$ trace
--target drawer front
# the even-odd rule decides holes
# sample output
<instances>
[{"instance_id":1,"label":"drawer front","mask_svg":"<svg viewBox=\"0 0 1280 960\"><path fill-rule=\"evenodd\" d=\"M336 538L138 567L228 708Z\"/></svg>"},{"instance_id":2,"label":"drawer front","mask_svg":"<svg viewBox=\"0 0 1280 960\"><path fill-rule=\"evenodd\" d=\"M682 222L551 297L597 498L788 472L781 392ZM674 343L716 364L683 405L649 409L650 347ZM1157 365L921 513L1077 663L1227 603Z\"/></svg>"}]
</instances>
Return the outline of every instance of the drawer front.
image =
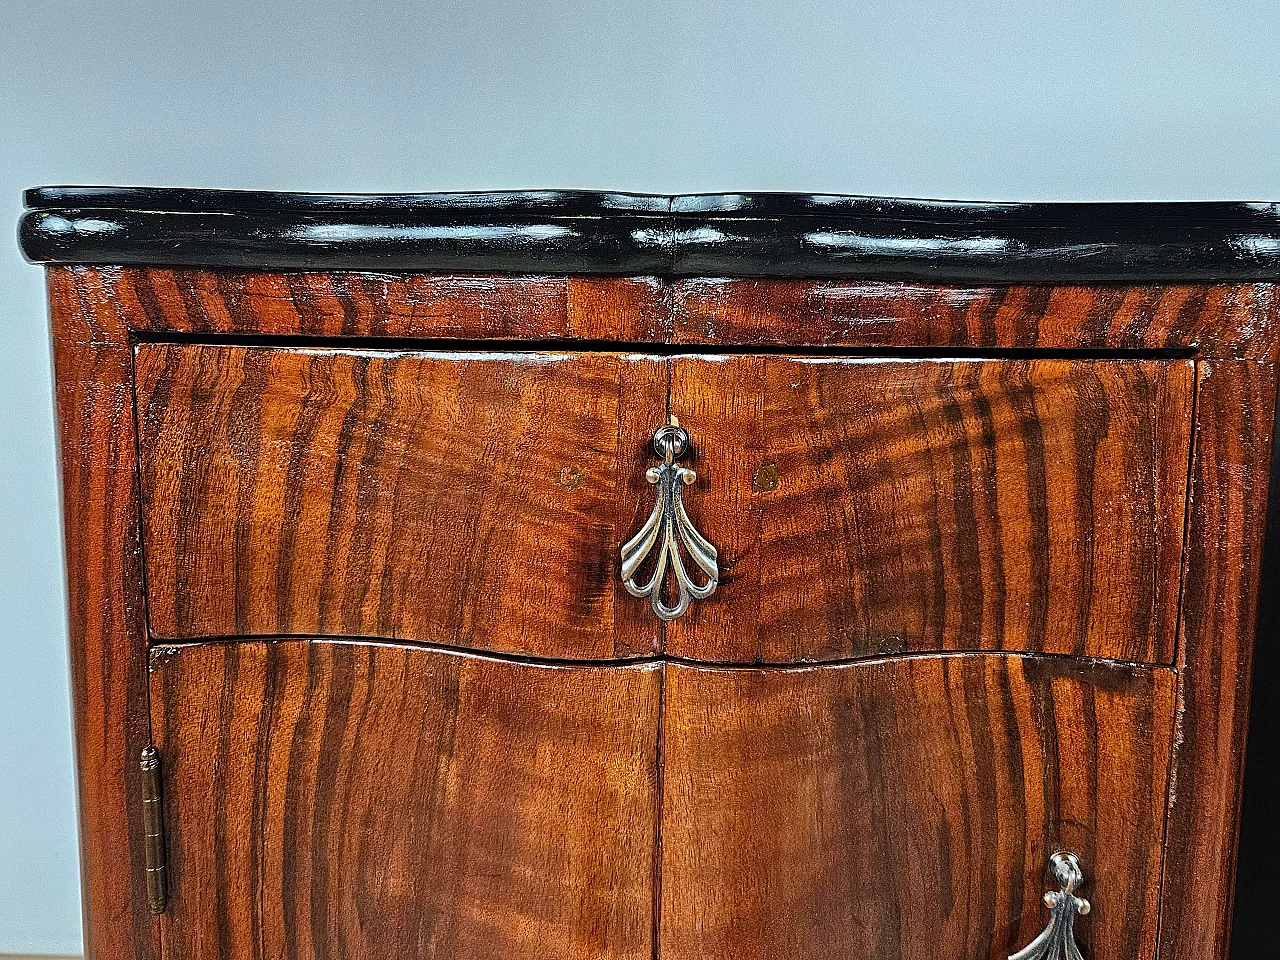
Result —
<instances>
[{"instance_id":1,"label":"drawer front","mask_svg":"<svg viewBox=\"0 0 1280 960\"><path fill-rule=\"evenodd\" d=\"M621 539L643 519L648 432L665 411L666 371L660 359L610 354L482 354L249 348L232 346L144 344L137 347L137 398L149 624L157 638L310 634L397 638L551 657L601 659L655 653L660 641L660 625L621 588L617 560Z\"/></svg>"},{"instance_id":2,"label":"drawer front","mask_svg":"<svg viewBox=\"0 0 1280 960\"><path fill-rule=\"evenodd\" d=\"M156 648L152 661L151 698L157 747L164 758L171 899L161 923L165 958L315 957L588 960L649 960L653 953L659 666L547 667L385 644L289 640Z\"/></svg>"},{"instance_id":3,"label":"drawer front","mask_svg":"<svg viewBox=\"0 0 1280 960\"><path fill-rule=\"evenodd\" d=\"M1060 849L1075 852L1083 866L1092 912L1076 922L1076 936L1089 959L1152 957L1155 943L1164 813L1174 726L1176 676L1173 669L1079 664L1070 660L1000 654L957 654L783 670L729 669L668 665L664 692L661 955L666 960L846 960L852 958L1003 960L1033 939L1047 924L1041 896L1059 887L1045 876L1046 858Z\"/></svg>"},{"instance_id":4,"label":"drawer front","mask_svg":"<svg viewBox=\"0 0 1280 960\"><path fill-rule=\"evenodd\" d=\"M706 661L789 663L922 651L1002 649L1172 663L1187 490L1194 363L1182 360L869 360L766 357L662 358L605 354L402 353L147 344L137 352L139 429L150 628L157 638L310 634L402 638L494 651L594 660L668 652ZM665 418L668 405L692 437L696 485L685 499L691 521L719 549L720 587L665 628L620 584L618 552L652 504L647 437Z\"/></svg>"},{"instance_id":5,"label":"drawer front","mask_svg":"<svg viewBox=\"0 0 1280 960\"><path fill-rule=\"evenodd\" d=\"M816 661L912 651L985 650L1039 651L1155 663L1173 662L1191 431L1194 364L1189 360L1062 359L918 360L757 357L676 358L672 368L671 407L695 443L699 490L689 509L697 528L719 548L723 576L717 594L668 627L667 650L684 657L742 663Z\"/></svg>"}]
</instances>

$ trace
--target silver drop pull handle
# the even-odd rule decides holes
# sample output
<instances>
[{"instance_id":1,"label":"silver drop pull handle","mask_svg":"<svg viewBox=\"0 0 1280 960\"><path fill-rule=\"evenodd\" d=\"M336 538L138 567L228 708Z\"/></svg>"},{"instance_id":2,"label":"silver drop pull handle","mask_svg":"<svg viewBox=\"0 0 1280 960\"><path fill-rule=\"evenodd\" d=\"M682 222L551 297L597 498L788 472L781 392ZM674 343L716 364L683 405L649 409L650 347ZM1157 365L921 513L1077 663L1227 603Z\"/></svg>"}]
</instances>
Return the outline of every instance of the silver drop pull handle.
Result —
<instances>
[{"instance_id":1,"label":"silver drop pull handle","mask_svg":"<svg viewBox=\"0 0 1280 960\"><path fill-rule=\"evenodd\" d=\"M621 547L622 581L630 595L649 599L654 613L664 621L675 620L685 613L694 599L705 599L713 593L718 583L718 558L715 546L695 529L683 506L683 488L696 480L696 472L675 462L689 450L689 434L674 422L657 430L653 438L653 448L661 463L645 472L647 480L656 486L656 502L651 513L637 534ZM677 602L671 607L664 602L665 583L668 572L675 578ZM651 574L644 582L636 581L640 568L656 549L656 561ZM700 584L694 582L682 556L683 551L707 579Z\"/></svg>"},{"instance_id":2,"label":"silver drop pull handle","mask_svg":"<svg viewBox=\"0 0 1280 960\"><path fill-rule=\"evenodd\" d=\"M1085 879L1076 855L1069 852L1059 852L1052 856L1049 864L1052 875L1062 890L1045 893L1044 903L1051 908L1050 920L1046 928L1025 948L1010 956L1009 960L1084 960L1075 940L1073 927L1075 915L1086 915L1091 908L1088 901L1075 895Z\"/></svg>"}]
</instances>

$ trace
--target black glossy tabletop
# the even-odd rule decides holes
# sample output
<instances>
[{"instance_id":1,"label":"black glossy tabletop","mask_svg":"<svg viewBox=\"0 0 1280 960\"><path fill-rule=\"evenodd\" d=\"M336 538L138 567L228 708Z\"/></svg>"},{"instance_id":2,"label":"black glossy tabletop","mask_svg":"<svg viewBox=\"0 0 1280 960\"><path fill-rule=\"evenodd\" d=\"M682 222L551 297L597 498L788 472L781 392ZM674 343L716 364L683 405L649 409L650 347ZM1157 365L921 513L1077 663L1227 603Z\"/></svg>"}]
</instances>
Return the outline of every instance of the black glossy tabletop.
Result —
<instances>
[{"instance_id":1,"label":"black glossy tabletop","mask_svg":"<svg viewBox=\"0 0 1280 960\"><path fill-rule=\"evenodd\" d=\"M895 278L941 282L1155 282L1254 281L1280 279L1280 204L1215 202L1167 203L981 203L793 193L662 195L584 191L527 191L390 195L341 195L165 188L51 186L29 189L19 237L29 259L45 263L216 267L246 270L346 270Z\"/></svg>"}]
</instances>

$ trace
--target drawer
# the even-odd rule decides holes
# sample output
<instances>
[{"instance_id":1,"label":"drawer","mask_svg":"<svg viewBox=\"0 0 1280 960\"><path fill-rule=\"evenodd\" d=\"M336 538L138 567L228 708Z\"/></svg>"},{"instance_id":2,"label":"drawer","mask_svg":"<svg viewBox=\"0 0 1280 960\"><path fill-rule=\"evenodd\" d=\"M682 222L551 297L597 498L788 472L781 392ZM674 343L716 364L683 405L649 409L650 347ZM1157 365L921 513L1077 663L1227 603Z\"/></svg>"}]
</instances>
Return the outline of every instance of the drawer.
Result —
<instances>
[{"instance_id":1,"label":"drawer","mask_svg":"<svg viewBox=\"0 0 1280 960\"><path fill-rule=\"evenodd\" d=\"M409 639L476 649L574 659L606 659L667 652L695 660L773 663L833 660L918 651L1009 649L1170 664L1175 644L1195 368L1189 360L1041 359L906 360L740 356L668 358L596 353L451 353L284 349L145 343L137 351L139 435L150 628L159 640L220 636L335 635ZM619 551L652 505L650 432L664 421L668 407L690 433L696 480L683 496L689 518L719 550L720 587L666 627L620 585Z\"/></svg>"},{"instance_id":2,"label":"drawer","mask_svg":"<svg viewBox=\"0 0 1280 960\"><path fill-rule=\"evenodd\" d=\"M149 626L155 638L299 635L374 636L561 658L604 659L657 652L661 625L621 589L616 560L623 537L644 518L647 431L665 412L666 370L658 359L615 354L410 352L263 348L219 345L141 344L136 351L138 429Z\"/></svg>"},{"instance_id":3,"label":"drawer","mask_svg":"<svg viewBox=\"0 0 1280 960\"><path fill-rule=\"evenodd\" d=\"M1170 664L1175 643L1191 434L1194 362L1180 359L915 359L743 356L726 358L684 357L673 360L671 408L693 439L699 482L685 495L697 528L719 548L723 576L717 595L668 627L666 649L682 657L742 663L820 661L918 651L1005 649Z\"/></svg>"}]
</instances>

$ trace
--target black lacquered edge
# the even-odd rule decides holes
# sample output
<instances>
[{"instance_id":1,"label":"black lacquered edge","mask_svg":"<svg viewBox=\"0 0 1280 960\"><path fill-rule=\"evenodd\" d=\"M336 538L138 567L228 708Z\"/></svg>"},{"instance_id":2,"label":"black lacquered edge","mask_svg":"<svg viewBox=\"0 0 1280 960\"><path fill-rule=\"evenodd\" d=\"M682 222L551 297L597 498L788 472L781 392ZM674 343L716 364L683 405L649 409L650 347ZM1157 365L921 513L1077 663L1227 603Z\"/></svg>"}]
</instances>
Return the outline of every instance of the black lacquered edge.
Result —
<instances>
[{"instance_id":1,"label":"black lacquered edge","mask_svg":"<svg viewBox=\"0 0 1280 960\"><path fill-rule=\"evenodd\" d=\"M298 194L156 188L50 187L30 190L19 234L24 252L30 260L52 263L219 267L241 269L640 274L680 276L878 278L949 282L1189 282L1271 280L1280 278L1280 205L1239 203L993 204L794 194L735 194L672 196L559 191L378 196Z\"/></svg>"},{"instance_id":2,"label":"black lacquered edge","mask_svg":"<svg viewBox=\"0 0 1280 960\"><path fill-rule=\"evenodd\" d=\"M676 216L696 215L736 219L784 217L849 218L969 228L987 226L1044 230L1071 228L1130 230L1153 224L1193 227L1217 224L1235 229L1260 226L1274 229L1280 222L1280 204L1212 201L1160 202L1046 202L1034 203L982 202L841 195L776 193L674 195L670 208Z\"/></svg>"},{"instance_id":3,"label":"black lacquered edge","mask_svg":"<svg viewBox=\"0 0 1280 960\"><path fill-rule=\"evenodd\" d=\"M207 212L236 212L269 215L289 213L325 216L341 213L384 215L409 213L418 218L545 216L598 217L618 214L665 215L670 211L671 197L623 192L549 190L404 194L335 194L164 187L44 186L25 190L24 201L29 209L117 209L162 211L180 213Z\"/></svg>"},{"instance_id":4,"label":"black lacquered edge","mask_svg":"<svg viewBox=\"0 0 1280 960\"><path fill-rule=\"evenodd\" d=\"M543 218L491 216L482 222L406 216L325 218L293 214L185 213L97 209L61 212L49 210L28 211L20 223L20 243L29 260L49 263L217 267L250 270L340 270L621 274L666 272L672 261L672 235L666 220L623 215L604 218Z\"/></svg>"},{"instance_id":5,"label":"black lacquered edge","mask_svg":"<svg viewBox=\"0 0 1280 960\"><path fill-rule=\"evenodd\" d=\"M1125 233L1080 226L1048 229L979 224L966 228L868 219L827 218L790 218L782 230L775 219L712 219L676 232L674 274L685 276L790 276L810 278L891 278L929 282L1072 283L1262 281L1280 279L1280 222L1271 233L1198 226L1161 227L1154 221L1143 230L1131 225Z\"/></svg>"}]
</instances>

